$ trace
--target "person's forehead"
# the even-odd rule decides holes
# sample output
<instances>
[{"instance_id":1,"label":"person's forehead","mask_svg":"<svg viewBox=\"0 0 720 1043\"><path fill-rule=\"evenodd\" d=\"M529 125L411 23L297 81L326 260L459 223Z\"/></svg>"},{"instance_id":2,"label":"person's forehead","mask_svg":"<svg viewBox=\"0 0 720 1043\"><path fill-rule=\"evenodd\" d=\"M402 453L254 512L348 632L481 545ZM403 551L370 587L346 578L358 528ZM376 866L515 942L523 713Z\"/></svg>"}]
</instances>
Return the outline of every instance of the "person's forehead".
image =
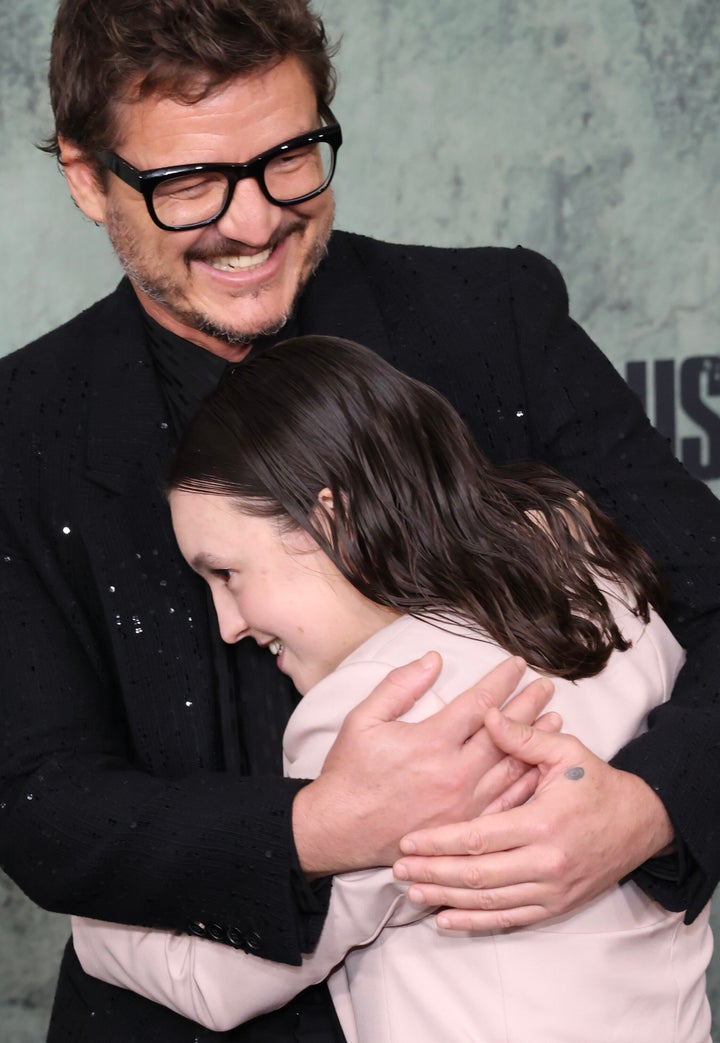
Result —
<instances>
[{"instance_id":1,"label":"person's forehead","mask_svg":"<svg viewBox=\"0 0 720 1043\"><path fill-rule=\"evenodd\" d=\"M158 157L158 165L210 161L244 162L267 149L314 128L317 120L317 101L313 87L304 68L296 58L291 58L252 74L239 76L224 83L204 97L188 102L164 95L153 94L139 100L119 101L115 108L116 141L115 149L124 155L129 150L138 150L134 159L126 155L134 165L153 165L149 157Z\"/></svg>"},{"instance_id":2,"label":"person's forehead","mask_svg":"<svg viewBox=\"0 0 720 1043\"><path fill-rule=\"evenodd\" d=\"M242 502L235 497L222 492L189 489L181 488L173 488L168 495L168 499L174 524L186 526L192 531L201 533L210 528L246 528L259 533L277 529L276 519L271 519L245 511Z\"/></svg>"}]
</instances>

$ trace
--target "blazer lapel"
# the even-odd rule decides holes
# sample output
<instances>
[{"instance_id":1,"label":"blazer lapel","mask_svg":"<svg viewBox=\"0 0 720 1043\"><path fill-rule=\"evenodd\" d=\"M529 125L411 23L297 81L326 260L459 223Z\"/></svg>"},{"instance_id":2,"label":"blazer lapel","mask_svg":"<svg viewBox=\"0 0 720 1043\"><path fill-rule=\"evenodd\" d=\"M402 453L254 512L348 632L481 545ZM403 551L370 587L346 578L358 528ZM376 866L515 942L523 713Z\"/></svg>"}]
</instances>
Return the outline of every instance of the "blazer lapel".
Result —
<instances>
[{"instance_id":1,"label":"blazer lapel","mask_svg":"<svg viewBox=\"0 0 720 1043\"><path fill-rule=\"evenodd\" d=\"M135 757L151 772L178 774L217 763L218 746L217 717L209 655L209 623L204 584L185 564L175 543L163 490L175 441L155 371L147 349L142 314L130 284L124 279L117 291L94 309L87 338L93 345L94 358L89 393L85 471L86 485L85 512L80 525L102 606L104 631L111 645Z\"/></svg>"},{"instance_id":2,"label":"blazer lapel","mask_svg":"<svg viewBox=\"0 0 720 1043\"><path fill-rule=\"evenodd\" d=\"M113 492L122 493L151 447L168 462L173 449L173 440L166 408L148 351L140 306L128 280L124 279L115 292L103 302L96 323L97 336L89 406L86 477Z\"/></svg>"}]
</instances>

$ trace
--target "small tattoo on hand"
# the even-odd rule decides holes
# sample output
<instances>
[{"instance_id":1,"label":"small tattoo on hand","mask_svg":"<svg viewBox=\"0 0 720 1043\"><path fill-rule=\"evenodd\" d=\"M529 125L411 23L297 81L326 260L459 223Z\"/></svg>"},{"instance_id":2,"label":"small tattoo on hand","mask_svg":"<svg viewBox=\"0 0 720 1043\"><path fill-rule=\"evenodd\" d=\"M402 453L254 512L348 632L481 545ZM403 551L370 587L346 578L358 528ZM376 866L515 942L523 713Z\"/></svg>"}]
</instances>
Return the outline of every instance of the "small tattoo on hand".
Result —
<instances>
[{"instance_id":1,"label":"small tattoo on hand","mask_svg":"<svg viewBox=\"0 0 720 1043\"><path fill-rule=\"evenodd\" d=\"M575 781L580 779L584 777L585 773L584 769L581 767L573 767L565 772L564 774L567 779Z\"/></svg>"}]
</instances>

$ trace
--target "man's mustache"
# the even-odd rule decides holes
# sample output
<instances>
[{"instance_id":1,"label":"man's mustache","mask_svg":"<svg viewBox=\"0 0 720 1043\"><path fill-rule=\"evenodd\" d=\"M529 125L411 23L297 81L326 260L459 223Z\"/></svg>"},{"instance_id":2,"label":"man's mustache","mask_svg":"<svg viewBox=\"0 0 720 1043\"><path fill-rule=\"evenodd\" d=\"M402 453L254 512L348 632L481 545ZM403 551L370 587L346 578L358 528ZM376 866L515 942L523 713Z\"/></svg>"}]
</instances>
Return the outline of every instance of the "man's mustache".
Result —
<instances>
[{"instance_id":1,"label":"man's mustache","mask_svg":"<svg viewBox=\"0 0 720 1043\"><path fill-rule=\"evenodd\" d=\"M230 239L223 236L205 245L199 244L188 250L185 255L188 262L196 260L208 262L227 256L256 254L275 247L287 236L296 232L304 230L307 222L304 218L294 217L292 221L276 230L266 244L249 248L247 244L239 240Z\"/></svg>"}]
</instances>

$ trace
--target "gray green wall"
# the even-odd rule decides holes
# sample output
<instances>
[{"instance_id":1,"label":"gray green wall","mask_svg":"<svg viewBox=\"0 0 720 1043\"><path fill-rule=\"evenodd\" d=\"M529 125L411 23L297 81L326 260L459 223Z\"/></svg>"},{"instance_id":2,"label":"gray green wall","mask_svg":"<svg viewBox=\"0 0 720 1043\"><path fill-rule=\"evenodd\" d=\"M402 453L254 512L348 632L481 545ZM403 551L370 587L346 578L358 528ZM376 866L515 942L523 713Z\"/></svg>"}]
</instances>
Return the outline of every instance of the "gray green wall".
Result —
<instances>
[{"instance_id":1,"label":"gray green wall","mask_svg":"<svg viewBox=\"0 0 720 1043\"><path fill-rule=\"evenodd\" d=\"M550 255L566 275L574 316L588 329L622 373L644 387L650 414L659 415L679 454L720 493L720 247L717 234L720 205L720 6L717 0L372 0L317 0L332 37L344 36L338 60L340 83L335 109L346 133L336 185L339 227L395 240L441 244L520 243ZM3 326L0 355L61 322L114 285L119 273L102 234L75 211L53 162L31 147L49 128L44 77L54 0L2 0L0 15L0 175L5 263L1 290ZM0 877L0 1024L7 1043L35 1043L42 1038L58 951L67 929L64 920L38 912ZM712 986L720 1020L720 968L715 968Z\"/></svg>"}]
</instances>

